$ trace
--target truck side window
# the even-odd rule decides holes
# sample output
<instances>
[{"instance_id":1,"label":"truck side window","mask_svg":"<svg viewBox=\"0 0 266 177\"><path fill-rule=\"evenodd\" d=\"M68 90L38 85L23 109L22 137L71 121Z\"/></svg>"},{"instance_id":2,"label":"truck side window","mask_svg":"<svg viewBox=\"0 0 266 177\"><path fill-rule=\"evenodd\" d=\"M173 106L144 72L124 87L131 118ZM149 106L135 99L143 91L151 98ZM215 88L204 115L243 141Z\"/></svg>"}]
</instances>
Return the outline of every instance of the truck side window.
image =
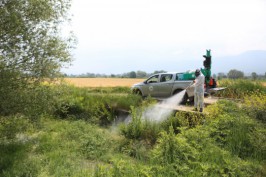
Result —
<instances>
[{"instance_id":1,"label":"truck side window","mask_svg":"<svg viewBox=\"0 0 266 177\"><path fill-rule=\"evenodd\" d=\"M176 79L174 80L179 80L179 77L177 73L176 75Z\"/></svg>"},{"instance_id":2,"label":"truck side window","mask_svg":"<svg viewBox=\"0 0 266 177\"><path fill-rule=\"evenodd\" d=\"M183 73L177 73L176 76L176 80L183 80Z\"/></svg>"},{"instance_id":3,"label":"truck side window","mask_svg":"<svg viewBox=\"0 0 266 177\"><path fill-rule=\"evenodd\" d=\"M162 74L161 78L161 82L166 82L166 76L163 76Z\"/></svg>"},{"instance_id":4,"label":"truck side window","mask_svg":"<svg viewBox=\"0 0 266 177\"><path fill-rule=\"evenodd\" d=\"M161 79L160 82L166 82L171 80L173 76L172 74L165 74L161 75Z\"/></svg>"}]
</instances>

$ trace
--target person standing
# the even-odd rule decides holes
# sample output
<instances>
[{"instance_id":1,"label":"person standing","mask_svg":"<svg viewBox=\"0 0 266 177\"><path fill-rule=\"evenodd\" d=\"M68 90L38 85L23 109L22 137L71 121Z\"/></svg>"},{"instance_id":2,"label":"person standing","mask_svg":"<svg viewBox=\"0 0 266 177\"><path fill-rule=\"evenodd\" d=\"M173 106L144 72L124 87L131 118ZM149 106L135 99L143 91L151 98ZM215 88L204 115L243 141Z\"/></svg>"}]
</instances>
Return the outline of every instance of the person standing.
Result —
<instances>
[{"instance_id":1,"label":"person standing","mask_svg":"<svg viewBox=\"0 0 266 177\"><path fill-rule=\"evenodd\" d=\"M195 71L195 75L196 77L194 81L193 80L194 84L193 85L195 86L194 95L194 111L198 111L198 107L200 112L203 112L204 100L204 90L205 76L201 73L200 69L198 69Z\"/></svg>"}]
</instances>

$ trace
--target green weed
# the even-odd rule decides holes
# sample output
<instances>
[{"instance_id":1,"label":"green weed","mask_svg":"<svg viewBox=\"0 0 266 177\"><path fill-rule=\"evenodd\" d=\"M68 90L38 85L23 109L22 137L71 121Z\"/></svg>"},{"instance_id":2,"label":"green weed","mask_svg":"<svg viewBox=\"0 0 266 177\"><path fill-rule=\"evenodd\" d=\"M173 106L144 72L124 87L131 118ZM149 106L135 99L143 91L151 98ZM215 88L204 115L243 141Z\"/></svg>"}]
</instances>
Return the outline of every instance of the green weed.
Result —
<instances>
[{"instance_id":1,"label":"green weed","mask_svg":"<svg viewBox=\"0 0 266 177\"><path fill-rule=\"evenodd\" d=\"M116 109L122 109L129 110L131 106L135 106L141 103L141 98L135 95L127 94L121 95L119 94L93 93L85 88L77 88L68 86L61 89L61 96L58 102L57 110L55 111L55 115L65 119L70 117L76 119L81 119L86 120L91 123L107 126L115 119L116 115Z\"/></svg>"},{"instance_id":2,"label":"green weed","mask_svg":"<svg viewBox=\"0 0 266 177\"><path fill-rule=\"evenodd\" d=\"M114 94L114 93L121 94L130 94L131 92L130 88L128 87L123 87L119 86L121 87L117 86L119 87L101 87L91 88L87 88L88 92L91 93L103 93L108 94L106 93L111 94L111 93Z\"/></svg>"},{"instance_id":3,"label":"green weed","mask_svg":"<svg viewBox=\"0 0 266 177\"><path fill-rule=\"evenodd\" d=\"M163 132L162 131L157 145L153 151L153 159L156 163L165 164L170 164L175 163L176 165L180 165L181 163L185 164L189 161L194 161L195 159L195 154L192 147L189 146L189 145L184 138L180 137L176 137L174 130L172 126L170 126L169 129L169 133Z\"/></svg>"},{"instance_id":4,"label":"green weed","mask_svg":"<svg viewBox=\"0 0 266 177\"><path fill-rule=\"evenodd\" d=\"M246 96L244 99L243 106L243 110L247 112L250 116L260 121L265 124L266 122L266 94L259 93L255 93L249 96Z\"/></svg>"},{"instance_id":5,"label":"green weed","mask_svg":"<svg viewBox=\"0 0 266 177\"><path fill-rule=\"evenodd\" d=\"M219 82L219 87L226 87L226 89L217 93L216 95L219 96L229 98L236 98L243 99L245 96L250 95L253 93L266 93L266 88L260 83L262 82L257 82L249 80L238 79L234 80L224 79L220 81Z\"/></svg>"},{"instance_id":6,"label":"green weed","mask_svg":"<svg viewBox=\"0 0 266 177\"><path fill-rule=\"evenodd\" d=\"M131 107L131 121L126 125L125 123L120 125L120 130L123 136L124 135L126 138L131 139L140 139L142 137L144 129L144 126L142 118L142 111L139 111L133 107Z\"/></svg>"},{"instance_id":7,"label":"green weed","mask_svg":"<svg viewBox=\"0 0 266 177\"><path fill-rule=\"evenodd\" d=\"M221 100L205 109L207 114L177 113L161 123L151 121L142 118L141 106L145 107L157 102L151 98L143 100L138 96L127 94L109 94L112 90L98 92L85 89L66 86L51 86L52 93L46 97L54 101L48 109L42 113L38 106L31 110L34 114L27 114L23 112L10 116L0 117L0 176L104 176L162 176L265 176L266 143L265 112L265 95L264 91L252 92L247 92L243 95L236 96L243 98L243 102ZM130 109L132 118L130 123L121 125L119 135L98 125L110 125L116 114L116 109ZM37 110L41 115L35 114L33 110ZM252 87L245 90L254 90ZM36 95L41 96L41 92Z\"/></svg>"},{"instance_id":8,"label":"green weed","mask_svg":"<svg viewBox=\"0 0 266 177\"><path fill-rule=\"evenodd\" d=\"M128 139L145 140L147 143L153 145L158 137L161 130L160 125L160 123L153 121L149 119L144 119L142 116L143 111L140 110L140 109L134 108L132 105L131 110L131 121L127 124L124 123L120 125L120 133Z\"/></svg>"}]
</instances>

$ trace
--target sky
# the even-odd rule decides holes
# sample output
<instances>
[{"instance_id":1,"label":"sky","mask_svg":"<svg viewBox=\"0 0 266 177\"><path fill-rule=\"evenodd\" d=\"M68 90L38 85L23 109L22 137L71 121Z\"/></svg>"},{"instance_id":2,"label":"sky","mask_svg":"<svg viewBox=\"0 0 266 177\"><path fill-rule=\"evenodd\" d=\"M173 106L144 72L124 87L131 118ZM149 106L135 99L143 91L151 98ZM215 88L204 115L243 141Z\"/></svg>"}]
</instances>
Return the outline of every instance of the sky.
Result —
<instances>
[{"instance_id":1,"label":"sky","mask_svg":"<svg viewBox=\"0 0 266 177\"><path fill-rule=\"evenodd\" d=\"M66 28L73 31L78 41L76 48L72 51L74 60L71 66L62 70L64 72L68 74L96 73L113 74L120 74L132 71L142 70L150 73L156 70L177 71L185 71L202 67L203 56L207 48L211 50L213 60L218 58L222 60L225 57L240 55L248 51L266 51L266 0L153 0L73 0L71 11L72 17L72 21ZM223 65L219 66L222 71Z\"/></svg>"}]
</instances>

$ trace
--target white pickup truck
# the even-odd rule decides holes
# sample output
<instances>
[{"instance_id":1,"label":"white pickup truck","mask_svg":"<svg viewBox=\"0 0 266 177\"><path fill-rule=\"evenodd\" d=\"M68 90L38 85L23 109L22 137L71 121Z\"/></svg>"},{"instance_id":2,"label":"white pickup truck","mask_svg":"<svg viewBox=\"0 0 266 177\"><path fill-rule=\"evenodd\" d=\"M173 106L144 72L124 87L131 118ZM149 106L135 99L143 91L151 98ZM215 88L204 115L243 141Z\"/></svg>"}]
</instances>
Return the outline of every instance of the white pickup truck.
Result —
<instances>
[{"instance_id":1,"label":"white pickup truck","mask_svg":"<svg viewBox=\"0 0 266 177\"><path fill-rule=\"evenodd\" d=\"M131 87L132 92L141 95L142 97L146 97L150 95L152 97L160 99L163 98L167 98L171 96L180 92L185 89L189 86L183 99L183 103L189 100L192 101L194 98L194 87L189 85L193 84L192 83L195 78L194 71L193 73L191 72L188 78L184 78L184 73L179 73L174 72L170 73L163 73L155 74L149 77L148 79L141 83L136 84Z\"/></svg>"}]
</instances>

